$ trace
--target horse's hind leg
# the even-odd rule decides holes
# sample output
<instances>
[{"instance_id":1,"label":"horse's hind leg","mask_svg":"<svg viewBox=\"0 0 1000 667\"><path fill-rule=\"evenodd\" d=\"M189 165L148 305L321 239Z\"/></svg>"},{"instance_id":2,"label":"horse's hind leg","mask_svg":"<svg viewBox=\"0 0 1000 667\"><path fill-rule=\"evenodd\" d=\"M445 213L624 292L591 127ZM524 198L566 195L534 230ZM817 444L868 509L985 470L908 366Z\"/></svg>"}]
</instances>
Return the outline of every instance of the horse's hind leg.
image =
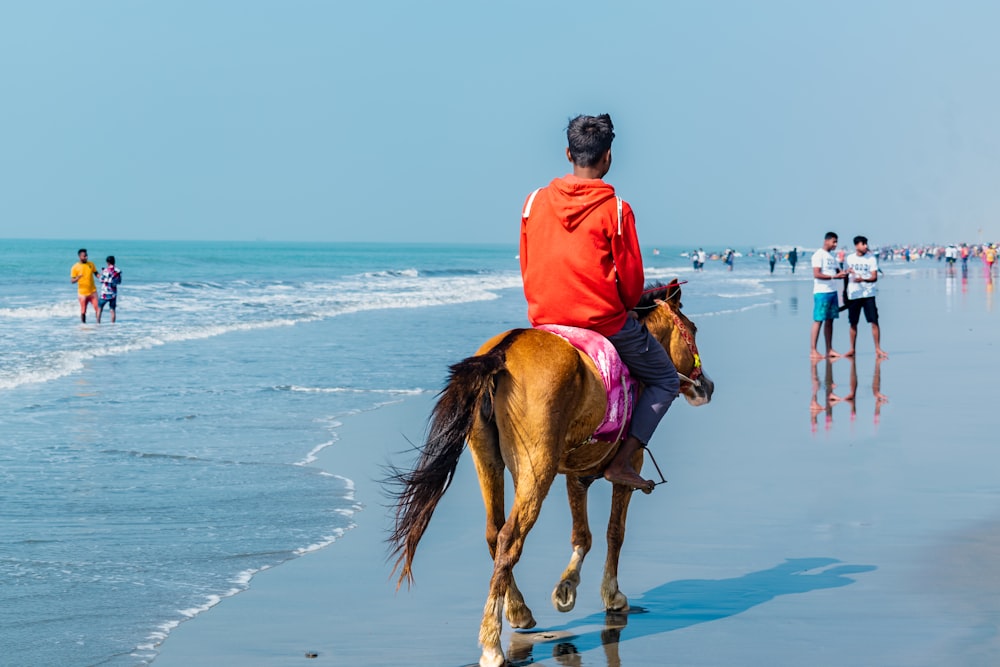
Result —
<instances>
[{"instance_id":1,"label":"horse's hind leg","mask_svg":"<svg viewBox=\"0 0 1000 667\"><path fill-rule=\"evenodd\" d=\"M513 568L520 558L527 535L537 520L542 503L556 474L553 470L531 471L521 482L515 484L515 497L510 515L499 532L494 559L494 569L490 584L490 591L485 605L479 638L483 651L480 661L480 667L499 667L505 664L500 641L504 601L510 593L518 591L513 583Z\"/></svg>"},{"instance_id":2,"label":"horse's hind leg","mask_svg":"<svg viewBox=\"0 0 1000 667\"><path fill-rule=\"evenodd\" d=\"M500 453L497 430L493 423L478 423L470 436L469 444L476 467L486 512L486 540L491 558L496 559L496 554L498 534L505 522L504 509L504 479L505 467ZM528 629L536 626L536 621L512 578L505 596L505 611L509 624L515 628Z\"/></svg>"},{"instance_id":3,"label":"horse's hind leg","mask_svg":"<svg viewBox=\"0 0 1000 667\"><path fill-rule=\"evenodd\" d=\"M620 591L617 578L620 553L624 541L627 512L632 493L632 489L615 483L613 487L611 510L607 533L607 555L601 587L601 595L606 610L613 611L626 611L629 607L627 597ZM641 469L637 465L635 470Z\"/></svg>"},{"instance_id":4,"label":"horse's hind leg","mask_svg":"<svg viewBox=\"0 0 1000 667\"><path fill-rule=\"evenodd\" d=\"M552 594L552 603L558 612L568 612L574 608L576 600L576 593L580 580L580 573L584 559L592 546L592 537L589 527L587 511L587 494L591 481L584 481L577 477L567 475L567 491L572 519L571 545L573 550L571 558Z\"/></svg>"}]
</instances>

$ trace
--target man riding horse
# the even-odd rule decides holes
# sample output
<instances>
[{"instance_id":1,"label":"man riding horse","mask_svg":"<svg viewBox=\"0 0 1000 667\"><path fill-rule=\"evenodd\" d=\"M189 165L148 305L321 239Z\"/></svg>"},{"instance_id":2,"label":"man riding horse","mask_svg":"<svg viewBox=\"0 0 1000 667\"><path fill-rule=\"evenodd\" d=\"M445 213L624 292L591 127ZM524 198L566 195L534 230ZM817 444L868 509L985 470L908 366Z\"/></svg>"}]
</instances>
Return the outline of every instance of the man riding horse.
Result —
<instances>
[{"instance_id":1,"label":"man riding horse","mask_svg":"<svg viewBox=\"0 0 1000 667\"><path fill-rule=\"evenodd\" d=\"M695 339L698 328L682 312L680 282L643 289L643 271L632 211L602 179L610 167L613 130L609 116L578 117L569 124L569 155L574 174L558 179L528 197L522 216L521 260L532 328L513 328L486 341L475 354L451 366L448 382L435 404L426 440L412 469L390 468L396 517L389 539L401 583L412 580L415 553L438 504L454 478L461 455L468 446L474 462L486 513L486 543L494 564L479 634L482 651L479 667L500 667L506 663L500 640L503 617L515 628L530 629L537 623L515 581L513 569L521 557L526 538L557 475L564 475L572 520L571 557L550 598L560 613L574 609L582 565L593 543L587 515L587 489L601 475L613 482L607 534L607 553L599 592L606 610L627 611L628 599L618 586L618 567L630 499L635 488L649 492L654 484L639 476L644 446L679 390L694 407L710 403L715 383L705 374ZM629 381L617 359L618 354L641 385L628 436L624 432ZM506 512L505 480L508 472L513 482L513 498Z\"/></svg>"},{"instance_id":2,"label":"man riding horse","mask_svg":"<svg viewBox=\"0 0 1000 667\"><path fill-rule=\"evenodd\" d=\"M655 482L641 478L631 463L634 453L647 444L660 420L680 391L677 371L664 348L654 339L633 313L644 288L644 272L633 212L629 204L615 195L614 187L602 180L612 166L611 145L615 135L609 114L580 116L571 120L567 129L568 147L566 151L573 172L530 194L523 209L520 243L520 262L530 323L534 326L553 324L590 329L608 338L633 376L645 386L634 407L628 436L603 474L607 480L651 493Z\"/></svg>"}]
</instances>

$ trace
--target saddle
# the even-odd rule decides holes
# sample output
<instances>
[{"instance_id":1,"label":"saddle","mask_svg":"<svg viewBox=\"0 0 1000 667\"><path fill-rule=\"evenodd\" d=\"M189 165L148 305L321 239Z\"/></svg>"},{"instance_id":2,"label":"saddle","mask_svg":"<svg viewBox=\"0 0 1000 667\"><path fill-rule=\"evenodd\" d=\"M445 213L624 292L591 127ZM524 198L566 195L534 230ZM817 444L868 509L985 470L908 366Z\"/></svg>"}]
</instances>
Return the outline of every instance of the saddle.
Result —
<instances>
[{"instance_id":1,"label":"saddle","mask_svg":"<svg viewBox=\"0 0 1000 667\"><path fill-rule=\"evenodd\" d=\"M587 442L618 442L626 434L630 422L637 384L622 361L617 351L608 339L602 335L591 330L569 326L548 324L534 327L552 333L562 338L592 359L603 381L607 396L607 407L603 420Z\"/></svg>"}]
</instances>

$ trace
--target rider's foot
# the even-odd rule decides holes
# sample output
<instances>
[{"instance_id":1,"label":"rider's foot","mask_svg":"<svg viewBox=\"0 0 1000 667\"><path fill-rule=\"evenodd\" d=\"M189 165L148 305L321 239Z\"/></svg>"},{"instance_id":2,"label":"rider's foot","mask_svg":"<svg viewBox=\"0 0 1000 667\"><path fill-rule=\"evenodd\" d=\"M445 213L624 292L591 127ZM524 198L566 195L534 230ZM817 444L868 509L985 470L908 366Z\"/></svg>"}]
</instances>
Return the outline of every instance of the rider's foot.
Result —
<instances>
[{"instance_id":1,"label":"rider's foot","mask_svg":"<svg viewBox=\"0 0 1000 667\"><path fill-rule=\"evenodd\" d=\"M627 469L617 469L607 468L604 473L604 478L613 483L627 486L632 489L637 489L641 490L646 494L650 494L653 490L655 486L655 482L643 478L631 468Z\"/></svg>"},{"instance_id":2,"label":"rider's foot","mask_svg":"<svg viewBox=\"0 0 1000 667\"><path fill-rule=\"evenodd\" d=\"M635 469L632 464L633 455L645 445L634 436L629 436L622 444L615 456L603 473L604 478L610 482L623 485L633 489L640 489L647 494L651 493L655 485L653 481L642 478Z\"/></svg>"}]
</instances>

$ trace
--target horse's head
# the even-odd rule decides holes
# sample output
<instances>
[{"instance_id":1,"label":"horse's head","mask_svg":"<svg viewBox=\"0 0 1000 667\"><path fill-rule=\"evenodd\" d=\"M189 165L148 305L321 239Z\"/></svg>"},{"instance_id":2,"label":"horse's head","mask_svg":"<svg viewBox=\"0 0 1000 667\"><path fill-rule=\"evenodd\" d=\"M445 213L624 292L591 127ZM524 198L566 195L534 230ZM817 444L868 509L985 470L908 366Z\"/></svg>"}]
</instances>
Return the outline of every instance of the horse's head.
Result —
<instances>
[{"instance_id":1,"label":"horse's head","mask_svg":"<svg viewBox=\"0 0 1000 667\"><path fill-rule=\"evenodd\" d=\"M680 376L680 390L691 405L698 406L709 403L714 391L714 383L704 371L696 343L697 327L682 313L681 284L676 279L667 284L657 283L645 291L636 310L648 330L666 349Z\"/></svg>"}]
</instances>

